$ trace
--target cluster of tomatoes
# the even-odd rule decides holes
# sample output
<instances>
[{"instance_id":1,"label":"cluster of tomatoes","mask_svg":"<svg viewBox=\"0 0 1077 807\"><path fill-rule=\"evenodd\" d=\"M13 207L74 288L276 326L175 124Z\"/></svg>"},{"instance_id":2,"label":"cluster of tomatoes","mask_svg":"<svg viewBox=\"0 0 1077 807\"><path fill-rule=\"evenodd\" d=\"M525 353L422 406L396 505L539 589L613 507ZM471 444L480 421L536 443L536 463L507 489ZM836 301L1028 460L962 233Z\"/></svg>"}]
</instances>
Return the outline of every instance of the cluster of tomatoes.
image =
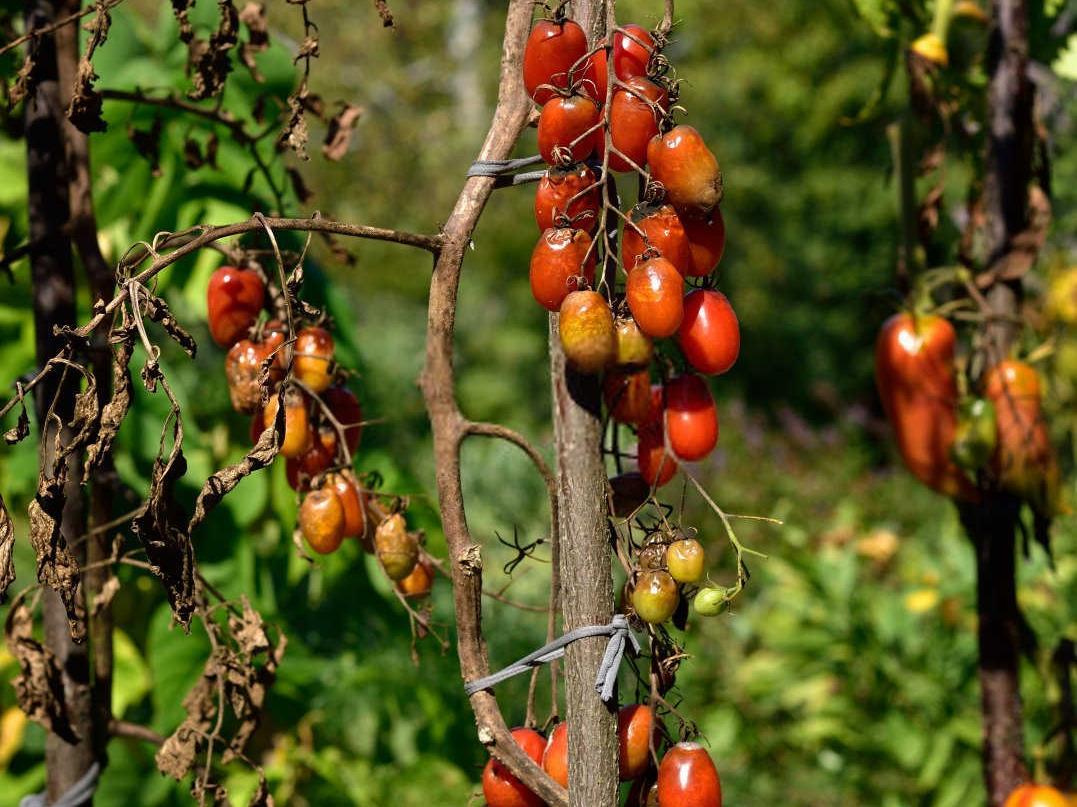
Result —
<instances>
[{"instance_id":1,"label":"cluster of tomatoes","mask_svg":"<svg viewBox=\"0 0 1077 807\"><path fill-rule=\"evenodd\" d=\"M323 555L337 551L347 537L358 540L366 551L375 553L386 573L406 596L426 596L433 583L433 567L421 551L419 534L408 532L402 513L385 513L352 471L352 459L361 439L362 413L358 398L344 382L346 374L336 365L334 339L324 323L306 323L292 336L282 320L262 317L267 297L265 280L256 269L222 266L213 273L207 288L208 323L212 339L226 351L225 372L232 404L237 412L252 416L250 439L256 443L265 429L272 428L278 414L280 385L284 385L284 433L278 454L286 459L286 476L291 487L303 496L298 518L298 529L311 549Z\"/></svg>"},{"instance_id":2,"label":"cluster of tomatoes","mask_svg":"<svg viewBox=\"0 0 1077 807\"><path fill-rule=\"evenodd\" d=\"M651 764L651 740L655 727L654 711L648 705L634 704L622 708L618 714L618 770L620 782L633 782L626 805L660 805L664 807L721 807L721 786L719 776L709 755L698 743L684 742L673 745L663 756L655 774ZM513 729L512 735L519 746L556 781L568 788L568 722L561 722L552 731L548 740L535 730L526 728ZM488 807L542 807L544 801L528 789L501 763L491 758L483 772L483 792Z\"/></svg>"}]
</instances>

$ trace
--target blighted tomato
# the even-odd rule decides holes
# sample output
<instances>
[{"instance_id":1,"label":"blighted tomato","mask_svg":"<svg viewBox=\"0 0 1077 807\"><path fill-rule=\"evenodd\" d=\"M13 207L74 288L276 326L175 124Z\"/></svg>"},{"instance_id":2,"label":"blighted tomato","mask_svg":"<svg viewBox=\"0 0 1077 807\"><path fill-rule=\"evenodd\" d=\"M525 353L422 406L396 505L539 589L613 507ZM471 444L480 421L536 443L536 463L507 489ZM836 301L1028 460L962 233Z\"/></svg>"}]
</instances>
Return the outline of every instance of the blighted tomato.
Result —
<instances>
[{"instance_id":1,"label":"blighted tomato","mask_svg":"<svg viewBox=\"0 0 1077 807\"><path fill-rule=\"evenodd\" d=\"M313 479L325 471L332 465L334 458L334 453L319 440L309 436L306 444L310 447L297 457L287 458L286 467L286 476L290 486L295 490L300 491L308 489Z\"/></svg>"},{"instance_id":2,"label":"blighted tomato","mask_svg":"<svg viewBox=\"0 0 1077 807\"><path fill-rule=\"evenodd\" d=\"M550 165L568 165L585 160L593 153L597 136L601 136L602 129L594 130L600 120L599 107L591 98L577 94L566 96L555 96L545 104L539 118L537 135L539 151L544 161Z\"/></svg>"},{"instance_id":3,"label":"blighted tomato","mask_svg":"<svg viewBox=\"0 0 1077 807\"><path fill-rule=\"evenodd\" d=\"M663 570L650 570L638 574L632 590L632 607L641 620L653 624L660 624L669 620L678 606L680 599L677 585L670 574Z\"/></svg>"},{"instance_id":4,"label":"blighted tomato","mask_svg":"<svg viewBox=\"0 0 1077 807\"><path fill-rule=\"evenodd\" d=\"M639 426L651 421L654 415L654 403L648 370L616 370L608 371L603 382L603 394L605 403L611 418L617 422Z\"/></svg>"},{"instance_id":5,"label":"blighted tomato","mask_svg":"<svg viewBox=\"0 0 1077 807\"><path fill-rule=\"evenodd\" d=\"M1018 787L1010 793L1005 802L1004 807L1068 807L1069 803L1066 797L1058 790L1050 786L1027 783Z\"/></svg>"},{"instance_id":6,"label":"blighted tomato","mask_svg":"<svg viewBox=\"0 0 1077 807\"><path fill-rule=\"evenodd\" d=\"M366 513L362 495L359 486L351 472L347 471L332 474L327 481L327 486L332 488L341 502L344 516L343 527L343 538L361 538L366 532Z\"/></svg>"},{"instance_id":7,"label":"blighted tomato","mask_svg":"<svg viewBox=\"0 0 1077 807\"><path fill-rule=\"evenodd\" d=\"M663 257L670 261L682 275L689 275L693 269L692 253L685 228L673 207L667 204L655 205L644 203L635 206L631 212L630 218L634 225L626 224L623 231L622 244L622 264L626 271L632 269L644 254L648 247L652 247Z\"/></svg>"},{"instance_id":8,"label":"blighted tomato","mask_svg":"<svg viewBox=\"0 0 1077 807\"><path fill-rule=\"evenodd\" d=\"M647 484L654 488L660 487L668 483L677 471L677 462L666 450L663 427L660 420L641 427L638 432L637 461L640 474Z\"/></svg>"},{"instance_id":9,"label":"blighted tomato","mask_svg":"<svg viewBox=\"0 0 1077 807\"><path fill-rule=\"evenodd\" d=\"M558 226L569 226L593 233L599 222L599 210L601 206L601 195L592 170L584 164L580 163L566 168L551 167L539 182L536 192L534 206L535 216L540 232Z\"/></svg>"},{"instance_id":10,"label":"blighted tomato","mask_svg":"<svg viewBox=\"0 0 1077 807\"><path fill-rule=\"evenodd\" d=\"M611 508L614 516L624 519L629 517L638 511L650 496L650 485L643 478L639 472L628 472L608 479L612 494Z\"/></svg>"},{"instance_id":11,"label":"blighted tomato","mask_svg":"<svg viewBox=\"0 0 1077 807\"><path fill-rule=\"evenodd\" d=\"M707 456L717 444L719 433L717 410L709 388L703 378L695 374L685 374L672 379L665 386L665 399L664 422L669 448L677 459L687 461L698 461Z\"/></svg>"},{"instance_id":12,"label":"blighted tomato","mask_svg":"<svg viewBox=\"0 0 1077 807\"><path fill-rule=\"evenodd\" d=\"M650 760L650 738L653 725L653 712L649 706L642 704L630 704L620 709L618 715L618 744L619 748L618 759L619 777L621 781L629 781L643 775L649 766Z\"/></svg>"},{"instance_id":13,"label":"blighted tomato","mask_svg":"<svg viewBox=\"0 0 1077 807\"><path fill-rule=\"evenodd\" d=\"M407 530L403 515L395 513L383 520L376 529L375 538L376 554L390 580L398 581L408 576L414 568L419 556L419 546L417 538Z\"/></svg>"},{"instance_id":14,"label":"blighted tomato","mask_svg":"<svg viewBox=\"0 0 1077 807\"><path fill-rule=\"evenodd\" d=\"M703 277L708 275L716 268L724 253L726 238L726 231L723 217L719 208L715 208L708 217L685 216L682 221L692 256L692 268L686 275L696 277Z\"/></svg>"},{"instance_id":15,"label":"blighted tomato","mask_svg":"<svg viewBox=\"0 0 1077 807\"><path fill-rule=\"evenodd\" d=\"M558 311L566 296L580 287L579 278L583 278L588 286L593 283L595 270L595 250L590 250L591 238L584 230L568 228L552 228L544 231L533 251L530 263L530 282L533 295L537 302L550 311Z\"/></svg>"},{"instance_id":16,"label":"blighted tomato","mask_svg":"<svg viewBox=\"0 0 1077 807\"><path fill-rule=\"evenodd\" d=\"M720 780L716 769L708 753L698 743L682 742L668 749L659 766L658 781L658 801L664 807L722 807L722 797Z\"/></svg>"},{"instance_id":17,"label":"blighted tomato","mask_svg":"<svg viewBox=\"0 0 1077 807\"><path fill-rule=\"evenodd\" d=\"M435 568L432 562L426 557L421 557L409 575L396 582L397 589L406 597L410 599L420 599L429 595L432 589L435 575Z\"/></svg>"},{"instance_id":18,"label":"blighted tomato","mask_svg":"<svg viewBox=\"0 0 1077 807\"><path fill-rule=\"evenodd\" d=\"M668 97L666 91L645 77L635 76L624 82L628 87L618 87L614 92L610 106L609 127L610 142L615 150L609 156L609 168L621 172L634 170L632 163L642 168L647 162L648 145L658 133L660 120L668 107ZM599 157L604 156L605 138L599 141Z\"/></svg>"},{"instance_id":19,"label":"blighted tomato","mask_svg":"<svg viewBox=\"0 0 1077 807\"><path fill-rule=\"evenodd\" d=\"M877 339L875 363L876 381L883 407L892 426L899 451L906 466L925 485L947 496L970 501L978 500L978 492L953 461L950 454L955 435L957 392L953 366L956 334L948 321L935 315L916 316L903 312L890 317L884 324Z\"/></svg>"},{"instance_id":20,"label":"blighted tomato","mask_svg":"<svg viewBox=\"0 0 1077 807\"><path fill-rule=\"evenodd\" d=\"M596 374L614 362L616 355L616 339L612 312L606 300L600 293L588 290L570 292L563 301L559 311L559 333L566 360L570 366L578 372L589 374Z\"/></svg>"},{"instance_id":21,"label":"blighted tomato","mask_svg":"<svg viewBox=\"0 0 1077 807\"><path fill-rule=\"evenodd\" d=\"M684 315L677 333L677 342L685 357L696 371L709 375L726 373L735 363L739 355L740 343L739 321L726 296L719 291L706 289L696 289L686 296L683 303Z\"/></svg>"},{"instance_id":22,"label":"blighted tomato","mask_svg":"<svg viewBox=\"0 0 1077 807\"><path fill-rule=\"evenodd\" d=\"M617 31L613 37L612 60L617 77L624 81L637 76L646 77L651 56L655 49L655 43L651 33L641 26L636 24L623 25L624 33Z\"/></svg>"},{"instance_id":23,"label":"blighted tomato","mask_svg":"<svg viewBox=\"0 0 1077 807\"><path fill-rule=\"evenodd\" d=\"M256 272L231 266L222 266L212 274L207 286L207 301L208 323L212 338L220 346L227 349L243 338L256 321L265 301L265 284Z\"/></svg>"},{"instance_id":24,"label":"blighted tomato","mask_svg":"<svg viewBox=\"0 0 1077 807\"><path fill-rule=\"evenodd\" d=\"M335 419L342 425L346 443L350 452L354 453L360 442L362 427L362 411L357 397L351 390L344 386L338 385L325 390L320 396Z\"/></svg>"},{"instance_id":25,"label":"blighted tomato","mask_svg":"<svg viewBox=\"0 0 1077 807\"><path fill-rule=\"evenodd\" d=\"M706 572L706 557L703 545L696 538L684 538L671 542L666 550L665 557L666 568L677 582L694 584L699 583L704 579Z\"/></svg>"},{"instance_id":26,"label":"blighted tomato","mask_svg":"<svg viewBox=\"0 0 1077 807\"><path fill-rule=\"evenodd\" d=\"M314 392L322 392L331 385L333 378L333 360L335 345L332 335L325 329L320 327L307 327L298 332L294 348L294 356L293 371L298 380Z\"/></svg>"},{"instance_id":27,"label":"blighted tomato","mask_svg":"<svg viewBox=\"0 0 1077 807\"><path fill-rule=\"evenodd\" d=\"M261 404L262 389L260 384L261 366L284 342L283 334L274 332L266 334L264 340L241 339L230 348L225 358L225 374L233 407L236 411L247 414L254 413ZM268 365L267 382L271 388L285 377L280 362L273 361Z\"/></svg>"},{"instance_id":28,"label":"blighted tomato","mask_svg":"<svg viewBox=\"0 0 1077 807\"><path fill-rule=\"evenodd\" d=\"M554 91L540 85L549 85L560 88L567 88L571 83L569 73L575 63L584 57L588 50L587 38L581 26L573 20L558 21L543 19L535 23L526 42L523 60L523 75L525 87L529 95L540 105L544 104L555 95Z\"/></svg>"},{"instance_id":29,"label":"blighted tomato","mask_svg":"<svg viewBox=\"0 0 1077 807\"><path fill-rule=\"evenodd\" d=\"M290 389L285 394L284 436L279 452L285 458L298 457L310 448L311 433L307 408L303 396ZM275 395L270 397L263 413L263 426L267 429L273 426L278 410L278 399Z\"/></svg>"},{"instance_id":30,"label":"blighted tomato","mask_svg":"<svg viewBox=\"0 0 1077 807\"><path fill-rule=\"evenodd\" d=\"M637 264L628 274L626 286L626 296L629 308L641 331L648 336L657 339L671 336L677 332L684 315L684 279L670 261L662 257L654 257Z\"/></svg>"},{"instance_id":31,"label":"blighted tomato","mask_svg":"<svg viewBox=\"0 0 1077 807\"><path fill-rule=\"evenodd\" d=\"M691 216L707 216L719 205L723 195L723 182L719 164L697 130L687 125L677 125L665 134L654 136L647 147L646 154L652 180L659 182L665 187L666 199L679 211Z\"/></svg>"},{"instance_id":32,"label":"blighted tomato","mask_svg":"<svg viewBox=\"0 0 1077 807\"><path fill-rule=\"evenodd\" d=\"M551 733L542 757L542 767L551 778L563 787L568 788L568 722L560 722Z\"/></svg>"},{"instance_id":33,"label":"blighted tomato","mask_svg":"<svg viewBox=\"0 0 1077 807\"><path fill-rule=\"evenodd\" d=\"M310 492L304 499L299 512L299 527L304 537L313 550L321 554L328 554L338 549L342 542L344 518L343 507L335 492L328 487Z\"/></svg>"},{"instance_id":34,"label":"blighted tomato","mask_svg":"<svg viewBox=\"0 0 1077 807\"><path fill-rule=\"evenodd\" d=\"M483 795L488 807L544 807L545 802L527 788L512 774L510 770L496 759L491 758L484 769L482 780ZM516 728L512 730L513 739L534 762L540 765L547 741L535 730L524 728Z\"/></svg>"},{"instance_id":35,"label":"blighted tomato","mask_svg":"<svg viewBox=\"0 0 1077 807\"><path fill-rule=\"evenodd\" d=\"M648 366L653 356L654 349L652 340L642 332L633 318L629 316L618 319L615 324L617 347L616 364L622 368L644 368Z\"/></svg>"}]
</instances>

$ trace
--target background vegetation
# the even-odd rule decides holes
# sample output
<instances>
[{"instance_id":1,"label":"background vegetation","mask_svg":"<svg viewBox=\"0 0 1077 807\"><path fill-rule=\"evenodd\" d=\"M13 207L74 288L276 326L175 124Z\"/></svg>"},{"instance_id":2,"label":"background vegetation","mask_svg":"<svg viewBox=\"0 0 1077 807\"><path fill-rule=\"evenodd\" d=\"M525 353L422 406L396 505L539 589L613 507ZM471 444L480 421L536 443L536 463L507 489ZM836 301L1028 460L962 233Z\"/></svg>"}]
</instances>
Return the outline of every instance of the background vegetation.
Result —
<instances>
[{"instance_id":1,"label":"background vegetation","mask_svg":"<svg viewBox=\"0 0 1077 807\"><path fill-rule=\"evenodd\" d=\"M699 472L726 510L784 519L784 528L742 521L741 538L771 558L752 564L753 580L733 614L691 624L681 686L682 708L705 731L732 805L964 805L981 803L973 561L951 507L896 468L884 437L871 378L873 333L896 303L891 293L898 231L885 125L906 102L903 75L870 107L895 54L847 0L787 0L783 2L680 0L671 57L686 82L682 100L724 164L729 241L721 279L741 318L745 346L739 364L716 385L723 419L721 447ZM289 540L296 507L280 465L252 477L211 516L197 546L203 573L231 597L243 593L290 637L287 654L253 751L263 758L278 804L466 805L485 759L461 690L456 658L426 641L412 665L407 620L367 557L351 544L312 568L296 557ZM366 4L321 0L311 6L322 37L311 89L327 99L344 98L365 108L351 151L341 164L315 157L301 168L314 197L293 207L349 220L432 232L447 214L492 108L504 4L488 0L393 3L399 28L386 32ZM364 434L359 468L381 472L387 490L410 493L434 554L444 555L434 502L430 442L418 389L429 265L424 256L369 241L353 247L350 265L316 239L312 293L325 295L339 327L343 363L362 368L358 385L367 415L380 421ZM532 303L524 277L534 236L528 189L499 190L478 231L462 284L459 359L463 409L550 442L545 313ZM190 140L204 151L211 133L204 120L108 101L109 131L92 139L98 213L111 260L136 240L199 222L223 223L248 216L247 157L222 133L215 166L192 167L183 156ZM166 733L180 720L182 696L200 672L208 644L197 626L188 638L170 628L170 611L158 588L143 576L116 595L117 713ZM193 480L245 452L248 424L230 411L221 362L204 325L204 286L218 258L207 253L162 275L161 287L203 348L196 362L165 356L189 421L187 454ZM497 558L496 535L544 533L544 497L532 470L508 447L477 442L464 455L471 525ZM145 0L117 10L108 42L94 59L102 88L187 88L170 10ZM1034 544L1020 568L1020 601L1044 648L1077 634L1077 519L1057 521L1055 567ZM0 806L12 805L43 783L43 731L20 719L10 687L0 686ZM117 739L98 804L185 805L186 790L156 775L149 747ZM1056 263L1071 260L1077 205L1077 163L1070 118L1077 108L1073 83L1058 82L1055 119ZM282 102L294 81L290 50L301 35L293 9L273 3L269 16L275 45L257 59L267 83L240 80L225 99L229 108ZM12 283L0 278L0 361L4 384L34 367L26 265L15 263ZM122 434L120 476L135 490L145 489L162 415L161 401L143 394ZM25 240L25 163L20 141L0 137L0 219L8 250ZM507 662L540 643L544 618L490 603L492 660ZM1045 680L1046 660L1034 655L1023 672L1030 748L1048 732L1058 691ZM29 443L0 452L0 486L18 516L36 485L36 449ZM517 569L509 593L518 600L540 603L546 573L536 562ZM163 125L157 170L134 148L131 132L149 130L159 115ZM625 0L620 18L654 24L659 3ZM524 682L499 690L509 719L523 720ZM451 632L449 587L440 580L435 613ZM238 802L256 783L240 770L227 784ZM716 519L701 509L693 517L720 547ZM14 662L0 649L0 682L15 675ZM209 25L216 10L201 2L194 19ZM23 545L16 561L24 576L34 561ZM713 576L729 575L732 559L720 556ZM268 188L255 178L250 193L267 200ZM532 131L519 153L535 152Z\"/></svg>"}]
</instances>

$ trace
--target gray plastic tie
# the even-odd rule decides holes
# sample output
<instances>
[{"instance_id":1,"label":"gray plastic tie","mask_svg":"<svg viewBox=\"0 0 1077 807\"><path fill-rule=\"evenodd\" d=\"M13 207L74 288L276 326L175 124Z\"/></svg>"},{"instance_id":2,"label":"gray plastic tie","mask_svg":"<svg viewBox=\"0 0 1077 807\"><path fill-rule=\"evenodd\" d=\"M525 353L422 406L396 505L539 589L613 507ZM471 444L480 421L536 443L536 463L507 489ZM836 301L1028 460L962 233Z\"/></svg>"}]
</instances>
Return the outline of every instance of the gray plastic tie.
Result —
<instances>
[{"instance_id":1,"label":"gray plastic tie","mask_svg":"<svg viewBox=\"0 0 1077 807\"><path fill-rule=\"evenodd\" d=\"M625 653L626 645L630 644L634 654L640 653L640 645L630 628L627 618L622 614L616 614L608 625L583 626L567 632L559 638L547 644L499 671L474 681L465 682L464 689L469 696L479 691L492 688L503 681L564 656L566 646L581 639L608 635L609 639L596 678L595 688L605 703L612 699L621 662Z\"/></svg>"},{"instance_id":2,"label":"gray plastic tie","mask_svg":"<svg viewBox=\"0 0 1077 807\"><path fill-rule=\"evenodd\" d=\"M495 181L495 188L521 185L539 180L546 174L545 170L516 173L519 169L542 162L542 156L535 155L530 157L518 158L506 160L478 160L472 164L467 173L467 177L493 177Z\"/></svg>"},{"instance_id":3,"label":"gray plastic tie","mask_svg":"<svg viewBox=\"0 0 1077 807\"><path fill-rule=\"evenodd\" d=\"M99 762L94 762L78 781L56 801L49 803L47 799L47 793L34 794L23 797L19 803L19 807L79 807L91 801L97 785L101 769Z\"/></svg>"}]
</instances>

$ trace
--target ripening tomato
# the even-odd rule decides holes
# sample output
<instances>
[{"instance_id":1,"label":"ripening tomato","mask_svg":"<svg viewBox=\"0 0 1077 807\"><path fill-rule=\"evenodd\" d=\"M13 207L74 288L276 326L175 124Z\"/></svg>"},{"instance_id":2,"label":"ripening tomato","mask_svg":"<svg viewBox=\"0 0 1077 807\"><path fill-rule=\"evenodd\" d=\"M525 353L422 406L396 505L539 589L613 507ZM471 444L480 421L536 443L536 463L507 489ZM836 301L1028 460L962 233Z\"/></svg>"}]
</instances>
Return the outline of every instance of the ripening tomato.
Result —
<instances>
[{"instance_id":1,"label":"ripening tomato","mask_svg":"<svg viewBox=\"0 0 1077 807\"><path fill-rule=\"evenodd\" d=\"M327 448L320 440L308 436L308 449L297 457L286 459L286 477L291 487L298 492L308 489L314 477L322 473L332 465L334 458L334 453Z\"/></svg>"},{"instance_id":2,"label":"ripening tomato","mask_svg":"<svg viewBox=\"0 0 1077 807\"><path fill-rule=\"evenodd\" d=\"M653 624L661 624L670 619L679 604L680 598L677 584L669 573L663 570L649 570L638 574L632 590L632 607L641 620Z\"/></svg>"},{"instance_id":3,"label":"ripening tomato","mask_svg":"<svg viewBox=\"0 0 1077 807\"><path fill-rule=\"evenodd\" d=\"M692 367L699 372L710 375L726 373L735 363L739 355L740 336L738 319L726 296L719 291L706 289L695 289L684 298L684 315L677 334L678 345Z\"/></svg>"},{"instance_id":4,"label":"ripening tomato","mask_svg":"<svg viewBox=\"0 0 1077 807\"><path fill-rule=\"evenodd\" d=\"M579 278L585 278L587 286L593 283L595 270L595 251L590 249L592 239L584 230L565 228L550 228L543 233L533 251L530 263L530 282L533 295L537 302L550 311L558 311L566 296L580 287Z\"/></svg>"},{"instance_id":5,"label":"ripening tomato","mask_svg":"<svg viewBox=\"0 0 1077 807\"><path fill-rule=\"evenodd\" d=\"M284 434L279 453L286 458L298 457L311 447L311 431L309 427L309 418L305 400L301 394L296 393L294 389L289 389L285 395ZM263 425L267 430L273 426L278 410L278 399L275 395L270 397L263 411Z\"/></svg>"},{"instance_id":6,"label":"ripening tomato","mask_svg":"<svg viewBox=\"0 0 1077 807\"><path fill-rule=\"evenodd\" d=\"M551 734L545 748L542 758L542 767L550 777L564 788L568 788L568 722L561 722L555 728Z\"/></svg>"},{"instance_id":7,"label":"ripening tomato","mask_svg":"<svg viewBox=\"0 0 1077 807\"><path fill-rule=\"evenodd\" d=\"M395 581L403 579L409 575L417 563L419 554L419 544L415 535L408 532L403 515L395 513L383 520L377 528L375 535L375 547L377 556L389 578Z\"/></svg>"},{"instance_id":8,"label":"ripening tomato","mask_svg":"<svg viewBox=\"0 0 1077 807\"><path fill-rule=\"evenodd\" d=\"M540 231L559 226L577 227L591 233L598 227L601 194L593 172L587 165L580 163L566 168L552 166L539 182L536 192L534 206L535 217Z\"/></svg>"},{"instance_id":9,"label":"ripening tomato","mask_svg":"<svg viewBox=\"0 0 1077 807\"><path fill-rule=\"evenodd\" d=\"M717 444L719 433L717 410L709 388L701 376L694 374L685 374L672 379L665 385L665 399L664 424L670 450L678 460L689 461L701 460L709 454Z\"/></svg>"},{"instance_id":10,"label":"ripening tomato","mask_svg":"<svg viewBox=\"0 0 1077 807\"><path fill-rule=\"evenodd\" d=\"M643 203L633 207L630 217L635 226L625 225L622 238L622 264L626 271L631 270L644 254L648 247L654 248L663 257L670 261L682 275L688 275L693 269L692 253L685 228L673 207L667 204L655 205Z\"/></svg>"},{"instance_id":11,"label":"ripening tomato","mask_svg":"<svg viewBox=\"0 0 1077 807\"><path fill-rule=\"evenodd\" d=\"M661 807L722 807L722 798L720 780L716 769L708 753L698 743L682 742L668 749L659 766L658 779L658 800Z\"/></svg>"},{"instance_id":12,"label":"ripening tomato","mask_svg":"<svg viewBox=\"0 0 1077 807\"><path fill-rule=\"evenodd\" d=\"M653 37L649 31L637 24L629 24L622 27L627 34L617 31L613 37L612 60L617 77L625 81L633 77L646 77L651 56L656 49Z\"/></svg>"},{"instance_id":13,"label":"ripening tomato","mask_svg":"<svg viewBox=\"0 0 1077 807\"><path fill-rule=\"evenodd\" d=\"M336 493L342 505L344 517L343 526L343 538L359 538L363 536L366 530L366 514L362 495L358 485L349 470L339 473L334 473L328 479L326 484Z\"/></svg>"},{"instance_id":14,"label":"ripening tomato","mask_svg":"<svg viewBox=\"0 0 1077 807\"><path fill-rule=\"evenodd\" d=\"M640 426L652 420L654 415L654 402L648 370L628 371L617 369L607 372L603 382L604 401L612 419L616 422Z\"/></svg>"},{"instance_id":15,"label":"ripening tomato","mask_svg":"<svg viewBox=\"0 0 1077 807\"><path fill-rule=\"evenodd\" d=\"M923 484L947 496L968 501L978 500L978 492L953 461L950 454L956 431L957 389L953 369L956 334L948 321L935 315L917 316L903 312L890 317L883 325L876 343L875 369L877 386L884 409L892 426L900 453L906 466Z\"/></svg>"},{"instance_id":16,"label":"ripening tomato","mask_svg":"<svg viewBox=\"0 0 1077 807\"><path fill-rule=\"evenodd\" d=\"M709 275L716 267L724 254L726 235L724 220L719 208L715 208L708 217L685 216L682 221L692 256L692 269L686 273L687 276L702 277Z\"/></svg>"},{"instance_id":17,"label":"ripening tomato","mask_svg":"<svg viewBox=\"0 0 1077 807\"><path fill-rule=\"evenodd\" d=\"M616 339L612 312L606 300L600 293L588 289L570 292L565 298L559 310L559 334L566 361L575 371L586 374L595 374L612 364L616 356Z\"/></svg>"},{"instance_id":18,"label":"ripening tomato","mask_svg":"<svg viewBox=\"0 0 1077 807\"><path fill-rule=\"evenodd\" d=\"M649 766L650 760L650 740L654 717L653 712L649 706L642 704L629 704L619 710L617 731L619 748L618 759L619 777L621 781L629 781L643 775Z\"/></svg>"},{"instance_id":19,"label":"ripening tomato","mask_svg":"<svg viewBox=\"0 0 1077 807\"><path fill-rule=\"evenodd\" d=\"M532 792L515 777L507 767L492 757L484 768L482 780L483 794L488 807L544 807L545 802ZM524 728L516 728L511 731L515 741L536 764L540 765L547 741L535 730Z\"/></svg>"},{"instance_id":20,"label":"ripening tomato","mask_svg":"<svg viewBox=\"0 0 1077 807\"><path fill-rule=\"evenodd\" d=\"M350 452L354 453L360 442L362 427L362 411L357 397L348 387L338 385L325 390L320 396L335 419L342 425L346 443Z\"/></svg>"},{"instance_id":21,"label":"ripening tomato","mask_svg":"<svg viewBox=\"0 0 1077 807\"><path fill-rule=\"evenodd\" d=\"M669 482L678 470L675 458L666 450L663 427L660 420L641 427L638 432L637 461L639 471L644 480L653 488L661 487Z\"/></svg>"},{"instance_id":22,"label":"ripening tomato","mask_svg":"<svg viewBox=\"0 0 1077 807\"><path fill-rule=\"evenodd\" d=\"M609 168L614 171L625 172L634 170L630 160L642 168L647 162L648 143L658 135L660 119L668 108L668 97L666 91L647 78L636 76L623 82L628 86L615 88L610 107L609 124L609 135L612 146L622 154L612 152L609 156ZM603 156L605 148L605 138L599 138L599 158Z\"/></svg>"},{"instance_id":23,"label":"ripening tomato","mask_svg":"<svg viewBox=\"0 0 1077 807\"><path fill-rule=\"evenodd\" d=\"M695 584L700 582L704 579L706 572L706 559L704 547L696 538L683 538L672 542L667 548L665 555L665 564L672 577L678 582Z\"/></svg>"},{"instance_id":24,"label":"ripening tomato","mask_svg":"<svg viewBox=\"0 0 1077 807\"><path fill-rule=\"evenodd\" d=\"M334 552L341 544L343 536L344 514L342 504L333 489L327 486L310 493L305 497L299 511L299 527L304 537L313 550L320 554L328 554Z\"/></svg>"},{"instance_id":25,"label":"ripening tomato","mask_svg":"<svg viewBox=\"0 0 1077 807\"><path fill-rule=\"evenodd\" d=\"M1021 785L1011 792L1006 801L1004 807L1068 807L1068 800L1064 794L1050 786L1027 783Z\"/></svg>"},{"instance_id":26,"label":"ripening tomato","mask_svg":"<svg viewBox=\"0 0 1077 807\"><path fill-rule=\"evenodd\" d=\"M421 557L419 561L408 576L396 582L396 587L407 599L421 599L429 595L432 589L435 573L434 564L426 557Z\"/></svg>"},{"instance_id":27,"label":"ripening tomato","mask_svg":"<svg viewBox=\"0 0 1077 807\"><path fill-rule=\"evenodd\" d=\"M655 257L638 264L629 272L626 285L626 296L629 308L641 331L652 338L664 338L676 333L682 321L684 313L684 279L670 261L662 257Z\"/></svg>"},{"instance_id":28,"label":"ripening tomato","mask_svg":"<svg viewBox=\"0 0 1077 807\"><path fill-rule=\"evenodd\" d=\"M212 338L220 346L227 349L243 338L256 321L265 301L265 286L263 280L255 271L229 266L222 266L212 274L207 286L207 301L208 323Z\"/></svg>"},{"instance_id":29,"label":"ripening tomato","mask_svg":"<svg viewBox=\"0 0 1077 807\"><path fill-rule=\"evenodd\" d=\"M333 359L335 344L332 336L326 329L319 327L308 327L298 331L294 348L294 356L293 371L298 380L314 392L319 393L327 389L333 381Z\"/></svg>"},{"instance_id":30,"label":"ripening tomato","mask_svg":"<svg viewBox=\"0 0 1077 807\"><path fill-rule=\"evenodd\" d=\"M225 374L233 407L236 411L247 414L254 413L261 404L262 390L260 382L261 364L283 344L284 336L280 332L267 333L261 341L253 341L249 339L241 339L230 348L225 358ZM268 365L267 382L271 388L284 378L283 366L276 360Z\"/></svg>"},{"instance_id":31,"label":"ripening tomato","mask_svg":"<svg viewBox=\"0 0 1077 807\"><path fill-rule=\"evenodd\" d=\"M646 158L650 167L651 178L664 186L667 199L678 211L690 216L704 217L710 214L720 203L723 195L723 183L721 170L715 156L708 148L697 130L687 125L677 125L664 134L654 136L647 146Z\"/></svg>"},{"instance_id":32,"label":"ripening tomato","mask_svg":"<svg viewBox=\"0 0 1077 807\"><path fill-rule=\"evenodd\" d=\"M540 155L549 165L570 165L587 159L594 152L596 137L602 137L602 129L594 129L600 122L599 106L589 97L577 94L566 96L555 96L545 104L539 117L537 137Z\"/></svg>"},{"instance_id":33,"label":"ripening tomato","mask_svg":"<svg viewBox=\"0 0 1077 807\"><path fill-rule=\"evenodd\" d=\"M1056 513L1059 482L1059 469L1041 407L1040 383L1035 369L1026 363L1014 360L1005 360L989 370L984 379L985 396L994 404L998 437L991 465L1001 487L1026 499L1039 514L1052 515Z\"/></svg>"},{"instance_id":34,"label":"ripening tomato","mask_svg":"<svg viewBox=\"0 0 1077 807\"><path fill-rule=\"evenodd\" d=\"M654 349L652 340L641 331L638 325L632 317L625 317L617 320L615 325L617 344L616 364L622 368L644 368L648 366L653 356Z\"/></svg>"},{"instance_id":35,"label":"ripening tomato","mask_svg":"<svg viewBox=\"0 0 1077 807\"><path fill-rule=\"evenodd\" d=\"M523 59L523 77L527 92L538 104L543 105L555 95L554 89L540 85L549 85L560 88L567 88L571 83L570 71L575 63L584 57L589 49L585 32L579 24L571 20L558 21L543 19L535 23L526 42Z\"/></svg>"}]
</instances>

